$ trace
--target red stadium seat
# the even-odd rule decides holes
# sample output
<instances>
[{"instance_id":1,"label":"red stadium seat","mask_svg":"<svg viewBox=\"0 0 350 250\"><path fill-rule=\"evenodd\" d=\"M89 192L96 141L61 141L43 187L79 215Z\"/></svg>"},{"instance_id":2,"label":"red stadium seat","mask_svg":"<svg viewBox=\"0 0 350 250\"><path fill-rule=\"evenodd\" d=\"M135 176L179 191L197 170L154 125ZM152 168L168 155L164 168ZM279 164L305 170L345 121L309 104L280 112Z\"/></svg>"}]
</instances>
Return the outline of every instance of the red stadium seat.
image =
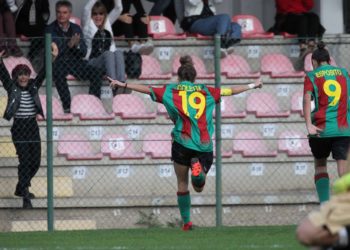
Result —
<instances>
[{"instance_id":1,"label":"red stadium seat","mask_svg":"<svg viewBox=\"0 0 350 250\"><path fill-rule=\"evenodd\" d=\"M143 55L142 56L142 72L139 78L140 80L148 79L152 80L153 79L171 79L172 75L171 73L164 73L162 72L160 64L157 59L151 56Z\"/></svg>"},{"instance_id":2,"label":"red stadium seat","mask_svg":"<svg viewBox=\"0 0 350 250\"><path fill-rule=\"evenodd\" d=\"M239 132L236 136L233 141L233 152L236 153L241 153L243 157L276 157L278 152L274 149L268 148L268 146L260 135L254 132L248 131L242 131L244 132Z\"/></svg>"},{"instance_id":3,"label":"red stadium seat","mask_svg":"<svg viewBox=\"0 0 350 250\"><path fill-rule=\"evenodd\" d=\"M306 135L296 131L286 131L281 133L278 139L278 151L282 152L286 152L288 156L310 156L312 155L311 150L309 146L308 139Z\"/></svg>"},{"instance_id":4,"label":"red stadium seat","mask_svg":"<svg viewBox=\"0 0 350 250\"><path fill-rule=\"evenodd\" d=\"M291 112L294 113L300 113L301 116L303 116L303 91L297 91L292 95L291 102Z\"/></svg>"},{"instance_id":5,"label":"red stadium seat","mask_svg":"<svg viewBox=\"0 0 350 250\"><path fill-rule=\"evenodd\" d=\"M144 152L137 152L134 146L134 141L131 139L127 138L127 136L118 134L106 134L102 137L101 146L101 152L105 155L109 155L110 159L142 159L146 156Z\"/></svg>"},{"instance_id":6,"label":"red stadium seat","mask_svg":"<svg viewBox=\"0 0 350 250\"><path fill-rule=\"evenodd\" d=\"M171 156L171 145L172 139L170 135L169 134L151 133L152 134L147 134L144 138L143 147L143 151L147 154L151 155L151 158L170 158Z\"/></svg>"},{"instance_id":7,"label":"red stadium seat","mask_svg":"<svg viewBox=\"0 0 350 250\"><path fill-rule=\"evenodd\" d=\"M53 120L61 120L63 121L68 120L72 120L73 118L73 114L68 114L64 113L63 108L60 102L56 97L52 96L52 116ZM43 110L45 118L47 113L46 106L46 95L39 95L40 100ZM42 116L38 116L38 120L44 120Z\"/></svg>"},{"instance_id":8,"label":"red stadium seat","mask_svg":"<svg viewBox=\"0 0 350 250\"><path fill-rule=\"evenodd\" d=\"M81 19L80 18L75 16L71 16L69 20L71 22L80 26L81 26Z\"/></svg>"},{"instance_id":9,"label":"red stadium seat","mask_svg":"<svg viewBox=\"0 0 350 250\"><path fill-rule=\"evenodd\" d=\"M76 134L65 134L59 138L58 145L57 149L58 155L65 156L67 160L101 160L103 156L101 152L95 152L92 145L88 138L82 135Z\"/></svg>"},{"instance_id":10,"label":"red stadium seat","mask_svg":"<svg viewBox=\"0 0 350 250\"><path fill-rule=\"evenodd\" d=\"M287 56L277 53L272 53L270 54L266 54L262 57L261 62L261 72L267 74L271 74L269 75L273 78L281 78L300 77L304 77L305 73L302 71L295 71L295 70L292 63Z\"/></svg>"},{"instance_id":11,"label":"red stadium seat","mask_svg":"<svg viewBox=\"0 0 350 250\"><path fill-rule=\"evenodd\" d=\"M246 117L246 112L244 111L237 111L237 110L234 104L234 98L231 96L223 96L221 99L221 107L220 105L221 111L221 117L224 118L242 118ZM215 109L213 112L215 118Z\"/></svg>"},{"instance_id":12,"label":"red stadium seat","mask_svg":"<svg viewBox=\"0 0 350 250\"><path fill-rule=\"evenodd\" d=\"M242 28L242 37L245 38L254 38L252 39L260 38L265 39L274 37L274 33L270 32L265 32L265 31L259 19L256 17L252 15L237 15L231 18L233 19L231 20L239 24Z\"/></svg>"},{"instance_id":13,"label":"red stadium seat","mask_svg":"<svg viewBox=\"0 0 350 250\"><path fill-rule=\"evenodd\" d=\"M186 39L186 34L182 33L180 34L176 32L176 29L174 25L171 21L171 20L164 16L150 16L150 20L148 26L148 34L154 39L165 39L169 40L180 39Z\"/></svg>"},{"instance_id":14,"label":"red stadium seat","mask_svg":"<svg viewBox=\"0 0 350 250\"><path fill-rule=\"evenodd\" d=\"M31 72L30 78L32 78L34 79L37 75L31 63L27 58L23 57L15 57L11 56L6 58L5 59L4 57L3 62L6 68L10 75L11 77L12 70L19 64L24 64L28 66L30 68Z\"/></svg>"},{"instance_id":15,"label":"red stadium seat","mask_svg":"<svg viewBox=\"0 0 350 250\"><path fill-rule=\"evenodd\" d=\"M192 61L193 59L194 66L197 72L197 78L200 79L213 79L215 78L215 74L213 73L208 73L205 66L204 62L198 57L194 55L191 55ZM173 75L177 75L177 71L180 66L180 61L179 63L180 56L175 56L172 67L173 71Z\"/></svg>"},{"instance_id":16,"label":"red stadium seat","mask_svg":"<svg viewBox=\"0 0 350 250\"><path fill-rule=\"evenodd\" d=\"M155 119L156 117L156 111L154 110L151 111L147 110L145 103L139 96L132 94L117 94L113 99L112 109L115 114L121 116L122 119Z\"/></svg>"},{"instance_id":17,"label":"red stadium seat","mask_svg":"<svg viewBox=\"0 0 350 250\"><path fill-rule=\"evenodd\" d=\"M246 109L248 113L253 113L258 117L288 117L291 113L288 111L281 110L276 99L275 95L272 93L257 92L255 93L251 93L247 98L247 105Z\"/></svg>"},{"instance_id":18,"label":"red stadium seat","mask_svg":"<svg viewBox=\"0 0 350 250\"><path fill-rule=\"evenodd\" d=\"M221 70L227 77L228 78L259 78L260 76L260 72L252 72L250 66L247 62L242 56L238 55L231 54L220 60L222 61L221 62Z\"/></svg>"},{"instance_id":19,"label":"red stadium seat","mask_svg":"<svg viewBox=\"0 0 350 250\"><path fill-rule=\"evenodd\" d=\"M311 56L312 58L312 53L310 53L305 57L304 62L304 71L309 72L309 71L313 71L312 61ZM336 66L337 66L337 65L333 57L330 57L331 61L330 62L331 65Z\"/></svg>"},{"instance_id":20,"label":"red stadium seat","mask_svg":"<svg viewBox=\"0 0 350 250\"><path fill-rule=\"evenodd\" d=\"M80 94L73 96L71 106L71 112L76 115L79 115L80 119L83 120L110 120L114 119L114 114L111 114L107 113L100 99L93 95L83 94Z\"/></svg>"}]
</instances>

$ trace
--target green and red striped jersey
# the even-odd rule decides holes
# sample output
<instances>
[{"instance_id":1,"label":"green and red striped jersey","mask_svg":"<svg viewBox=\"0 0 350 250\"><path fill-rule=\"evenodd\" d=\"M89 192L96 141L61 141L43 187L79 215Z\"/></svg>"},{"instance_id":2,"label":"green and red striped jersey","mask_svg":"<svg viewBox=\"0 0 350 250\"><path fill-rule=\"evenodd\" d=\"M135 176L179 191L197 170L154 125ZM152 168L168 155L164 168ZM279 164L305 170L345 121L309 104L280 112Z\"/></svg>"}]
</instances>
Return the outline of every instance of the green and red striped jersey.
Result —
<instances>
[{"instance_id":1,"label":"green and red striped jersey","mask_svg":"<svg viewBox=\"0 0 350 250\"><path fill-rule=\"evenodd\" d=\"M311 114L312 123L323 130L320 135L320 137L350 136L349 121L350 123L349 108L349 102L350 80L348 73L345 69L329 65L322 65L313 71L309 72L305 78L304 85L304 94L308 93L311 94L315 102L315 108Z\"/></svg>"},{"instance_id":2,"label":"green and red striped jersey","mask_svg":"<svg viewBox=\"0 0 350 250\"><path fill-rule=\"evenodd\" d=\"M207 87L202 84L195 84L184 80L183 82L174 84L168 84L161 87L154 87L150 88L152 101L153 100L164 104L171 119L175 125L172 131L172 136L175 141L187 148L202 152L208 152L213 151L213 144L211 138L214 130L213 119L213 112L216 103L220 101L220 88Z\"/></svg>"}]
</instances>

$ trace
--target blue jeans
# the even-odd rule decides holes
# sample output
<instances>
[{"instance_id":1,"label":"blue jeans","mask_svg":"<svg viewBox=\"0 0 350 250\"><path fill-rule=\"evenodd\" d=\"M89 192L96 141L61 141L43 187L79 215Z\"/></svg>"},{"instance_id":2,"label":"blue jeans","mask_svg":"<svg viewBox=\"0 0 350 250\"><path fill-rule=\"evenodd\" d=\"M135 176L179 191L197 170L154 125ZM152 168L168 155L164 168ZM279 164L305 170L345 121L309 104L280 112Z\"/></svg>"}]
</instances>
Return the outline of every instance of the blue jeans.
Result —
<instances>
[{"instance_id":1,"label":"blue jeans","mask_svg":"<svg viewBox=\"0 0 350 250\"><path fill-rule=\"evenodd\" d=\"M207 36L212 36L216 34L224 35L232 30L231 27L231 18L229 15L225 14L221 14L213 16L212 16L205 18L200 19L196 21L191 25L190 29L190 33L196 33Z\"/></svg>"}]
</instances>

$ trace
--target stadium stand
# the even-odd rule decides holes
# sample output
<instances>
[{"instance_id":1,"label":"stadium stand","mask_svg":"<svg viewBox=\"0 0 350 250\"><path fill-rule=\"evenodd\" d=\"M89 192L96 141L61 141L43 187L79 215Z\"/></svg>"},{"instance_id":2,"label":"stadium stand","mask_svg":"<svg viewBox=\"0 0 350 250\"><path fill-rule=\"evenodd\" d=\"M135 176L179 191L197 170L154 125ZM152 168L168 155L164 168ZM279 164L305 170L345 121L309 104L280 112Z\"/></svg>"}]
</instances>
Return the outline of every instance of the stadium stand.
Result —
<instances>
[{"instance_id":1,"label":"stadium stand","mask_svg":"<svg viewBox=\"0 0 350 250\"><path fill-rule=\"evenodd\" d=\"M112 103L113 112L117 115L121 117L123 119L155 119L156 117L156 111L154 110L148 110L146 106L144 101L141 98L141 97L134 94L119 94L121 95L116 95L113 99L113 105Z\"/></svg>"},{"instance_id":2,"label":"stadium stand","mask_svg":"<svg viewBox=\"0 0 350 250\"><path fill-rule=\"evenodd\" d=\"M141 159L145 158L145 153L143 152L137 152L135 148L135 142L131 139L127 138L127 136L119 134L104 134L101 140L101 151L104 155L108 155L111 159L115 160L122 159Z\"/></svg>"},{"instance_id":3,"label":"stadium stand","mask_svg":"<svg viewBox=\"0 0 350 250\"><path fill-rule=\"evenodd\" d=\"M260 72L253 72L250 66L246 60L242 56L233 54L231 54L220 60L222 61L221 62L221 72L228 78L256 78L260 77Z\"/></svg>"},{"instance_id":4,"label":"stadium stand","mask_svg":"<svg viewBox=\"0 0 350 250\"><path fill-rule=\"evenodd\" d=\"M65 121L72 120L73 118L73 114L69 113L69 114L64 113L63 108L60 101L54 96L52 96L52 116L53 120L58 120ZM43 110L45 118L46 118L47 114L46 101L46 95L39 95L40 100ZM38 120L41 121L45 119L42 116L38 115Z\"/></svg>"},{"instance_id":5,"label":"stadium stand","mask_svg":"<svg viewBox=\"0 0 350 250\"><path fill-rule=\"evenodd\" d=\"M167 17L163 16L149 16L150 20L148 26L148 34L154 39L166 39L170 40L177 39L186 39L186 34L184 33L177 33L176 29L173 23Z\"/></svg>"},{"instance_id":6,"label":"stadium stand","mask_svg":"<svg viewBox=\"0 0 350 250\"><path fill-rule=\"evenodd\" d=\"M93 95L83 94L80 94L73 96L71 106L71 112L75 115L79 115L80 120L110 120L114 119L114 114L111 114L107 113L100 99L99 99Z\"/></svg>"},{"instance_id":7,"label":"stadium stand","mask_svg":"<svg viewBox=\"0 0 350 250\"><path fill-rule=\"evenodd\" d=\"M24 64L28 66L30 68L31 72L30 78L35 78L37 74L34 69L30 61L25 57L15 57L11 56L7 58L4 58L3 60L4 64L8 71L10 75L15 66L19 64Z\"/></svg>"},{"instance_id":8,"label":"stadium stand","mask_svg":"<svg viewBox=\"0 0 350 250\"><path fill-rule=\"evenodd\" d=\"M140 80L145 80L145 79L149 80L166 79L171 79L172 75L170 71L170 73L163 73L161 69L161 66L157 59L151 56L143 55L142 56L142 71L140 76L139 77Z\"/></svg>"},{"instance_id":9,"label":"stadium stand","mask_svg":"<svg viewBox=\"0 0 350 250\"><path fill-rule=\"evenodd\" d=\"M224 118L242 118L246 117L246 112L244 111L238 111L235 106L234 101L232 96L225 96L221 98L221 107L220 105L221 111L221 117ZM215 118L215 109L213 112Z\"/></svg>"},{"instance_id":10,"label":"stadium stand","mask_svg":"<svg viewBox=\"0 0 350 250\"><path fill-rule=\"evenodd\" d=\"M16 150L12 141L12 138L10 137L0 137L0 158L13 158L17 157Z\"/></svg>"},{"instance_id":11,"label":"stadium stand","mask_svg":"<svg viewBox=\"0 0 350 250\"><path fill-rule=\"evenodd\" d=\"M285 131L281 133L278 139L278 151L287 153L288 156L312 156L311 152L306 134L303 134L297 131L293 131L289 130L290 131Z\"/></svg>"},{"instance_id":12,"label":"stadium stand","mask_svg":"<svg viewBox=\"0 0 350 250\"><path fill-rule=\"evenodd\" d=\"M287 78L302 77L306 74L302 71L295 71L294 67L292 63L287 56L284 55L279 53L269 53L271 54L266 54L262 57L261 62L261 72L265 74L269 74L273 78Z\"/></svg>"},{"instance_id":13,"label":"stadium stand","mask_svg":"<svg viewBox=\"0 0 350 250\"><path fill-rule=\"evenodd\" d=\"M313 70L312 61L311 56L312 58L312 54L310 53L305 57L304 62L304 71L308 72ZM338 66L337 65L334 58L331 56L330 60L331 58L330 64L334 66Z\"/></svg>"},{"instance_id":14,"label":"stadium stand","mask_svg":"<svg viewBox=\"0 0 350 250\"><path fill-rule=\"evenodd\" d=\"M254 113L256 117L260 118L265 117L287 117L291 114L289 110L281 110L281 109L274 94L272 93L258 92L254 92L256 93L251 93L247 98L247 108L246 106L247 113Z\"/></svg>"},{"instance_id":15,"label":"stadium stand","mask_svg":"<svg viewBox=\"0 0 350 250\"><path fill-rule=\"evenodd\" d=\"M70 22L71 22L80 26L81 26L81 18L80 18L76 16L71 16L70 18Z\"/></svg>"},{"instance_id":16,"label":"stadium stand","mask_svg":"<svg viewBox=\"0 0 350 250\"><path fill-rule=\"evenodd\" d=\"M241 25L242 29L242 37L248 39L260 39L258 38L265 39L271 39L274 37L274 33L270 32L265 32L265 31L259 19L256 17L252 15L236 15L232 17L232 21L233 21Z\"/></svg>"},{"instance_id":17,"label":"stadium stand","mask_svg":"<svg viewBox=\"0 0 350 250\"><path fill-rule=\"evenodd\" d=\"M144 138L143 147L143 151L147 154L151 156L151 158L155 159L164 158L170 158L171 156L171 139L172 141L170 134L154 133L149 133L151 134L147 134Z\"/></svg>"},{"instance_id":18,"label":"stadium stand","mask_svg":"<svg viewBox=\"0 0 350 250\"><path fill-rule=\"evenodd\" d=\"M300 113L301 116L303 116L303 103L302 105L303 99L303 91L297 91L292 95L291 100L291 112L294 113Z\"/></svg>"},{"instance_id":19,"label":"stadium stand","mask_svg":"<svg viewBox=\"0 0 350 250\"><path fill-rule=\"evenodd\" d=\"M68 133L61 136L60 137L58 143L57 150L58 156L65 156L67 160L101 160L103 156L101 152L96 152L96 150L94 150L90 140L84 136L80 134L68 134Z\"/></svg>"},{"instance_id":20,"label":"stadium stand","mask_svg":"<svg viewBox=\"0 0 350 250\"><path fill-rule=\"evenodd\" d=\"M214 73L208 73L208 72L203 61L196 55L191 55L195 68L197 72L197 78L200 79L214 79L215 75ZM178 54L173 60L172 71L173 75L177 75L177 71L180 66L180 62L179 61L180 57Z\"/></svg>"}]
</instances>

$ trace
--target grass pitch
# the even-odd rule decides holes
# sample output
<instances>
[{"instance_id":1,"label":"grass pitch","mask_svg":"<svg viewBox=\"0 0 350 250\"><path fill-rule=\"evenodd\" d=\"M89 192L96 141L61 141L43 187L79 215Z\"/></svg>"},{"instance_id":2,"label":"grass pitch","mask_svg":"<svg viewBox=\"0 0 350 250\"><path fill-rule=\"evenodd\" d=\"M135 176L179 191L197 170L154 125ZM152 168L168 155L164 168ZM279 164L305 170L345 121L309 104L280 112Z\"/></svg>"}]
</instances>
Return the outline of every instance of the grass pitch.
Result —
<instances>
[{"instance_id":1,"label":"grass pitch","mask_svg":"<svg viewBox=\"0 0 350 250\"><path fill-rule=\"evenodd\" d=\"M0 233L0 250L12 250L16 249L29 250L85 250L187 250L247 250L251 249L256 250L275 249L292 250L305 249L295 240L295 226L262 226L260 227L232 227L210 228L196 228L192 231L184 232L179 229L160 228L146 229L128 229L106 230L82 231L57 231L52 233L46 232L2 233Z\"/></svg>"}]
</instances>

